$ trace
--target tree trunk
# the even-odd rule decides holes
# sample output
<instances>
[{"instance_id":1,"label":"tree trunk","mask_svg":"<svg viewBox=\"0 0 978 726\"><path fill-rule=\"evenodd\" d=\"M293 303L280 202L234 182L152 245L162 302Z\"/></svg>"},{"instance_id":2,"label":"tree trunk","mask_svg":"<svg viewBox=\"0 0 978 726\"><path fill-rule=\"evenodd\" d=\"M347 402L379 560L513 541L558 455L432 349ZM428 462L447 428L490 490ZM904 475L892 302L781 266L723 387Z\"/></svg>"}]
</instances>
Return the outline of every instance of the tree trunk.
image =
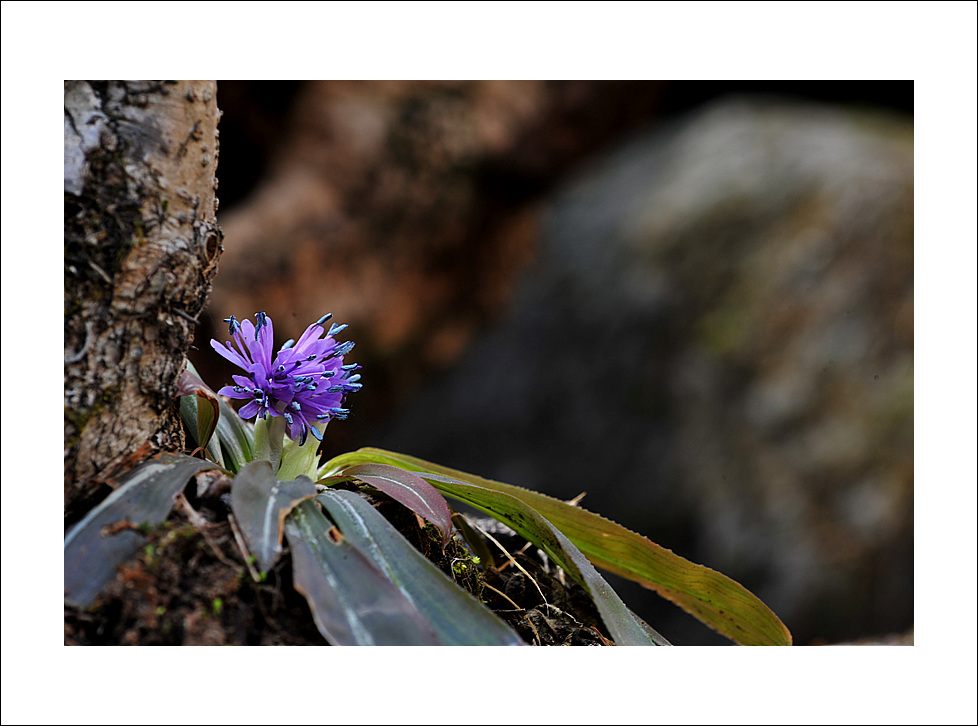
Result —
<instances>
[{"instance_id":1,"label":"tree trunk","mask_svg":"<svg viewBox=\"0 0 978 726\"><path fill-rule=\"evenodd\" d=\"M83 513L125 467L158 450L177 450L184 442L173 398L177 379L193 335L196 320L205 305L221 251L223 234L215 222L218 148L216 82L207 81L119 82L65 81L64 343L65 347L64 450L65 522Z\"/></svg>"}]
</instances>

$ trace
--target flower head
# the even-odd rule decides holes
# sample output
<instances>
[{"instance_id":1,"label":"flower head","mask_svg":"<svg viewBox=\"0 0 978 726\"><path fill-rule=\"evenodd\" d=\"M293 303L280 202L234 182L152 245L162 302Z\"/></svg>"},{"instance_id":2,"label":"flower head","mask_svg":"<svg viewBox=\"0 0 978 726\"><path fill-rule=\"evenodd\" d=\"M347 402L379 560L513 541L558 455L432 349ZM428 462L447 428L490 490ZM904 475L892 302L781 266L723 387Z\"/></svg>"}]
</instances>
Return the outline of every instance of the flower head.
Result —
<instances>
[{"instance_id":1,"label":"flower head","mask_svg":"<svg viewBox=\"0 0 978 726\"><path fill-rule=\"evenodd\" d=\"M357 364L344 365L343 358L355 345L350 341L339 343L333 337L348 326L332 324L327 332L323 325L332 315L327 314L308 327L297 342L289 339L273 357L273 322L263 311L255 314L256 324L247 319L239 323L234 316L225 319L234 343L211 340L211 345L219 354L245 371L246 375L232 375L235 385L222 387L218 393L232 398L249 400L238 412L243 419L275 417L285 417L287 436L303 445L309 432L320 441L323 436L315 424L323 425L331 418L345 419L350 411L342 406L346 393L361 389Z\"/></svg>"}]
</instances>

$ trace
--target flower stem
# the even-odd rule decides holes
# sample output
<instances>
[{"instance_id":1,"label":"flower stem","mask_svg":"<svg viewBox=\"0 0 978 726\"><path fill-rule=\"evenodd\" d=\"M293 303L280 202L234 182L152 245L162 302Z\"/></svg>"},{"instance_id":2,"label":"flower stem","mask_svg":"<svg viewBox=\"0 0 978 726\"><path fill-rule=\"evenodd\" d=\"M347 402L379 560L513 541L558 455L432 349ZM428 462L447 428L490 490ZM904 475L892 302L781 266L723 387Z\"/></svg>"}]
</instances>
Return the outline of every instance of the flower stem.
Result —
<instances>
[{"instance_id":1,"label":"flower stem","mask_svg":"<svg viewBox=\"0 0 978 726\"><path fill-rule=\"evenodd\" d=\"M286 422L282 416L265 418L258 418L255 423L255 460L267 460L271 463L273 472L277 470L282 456L283 442L286 430Z\"/></svg>"}]
</instances>

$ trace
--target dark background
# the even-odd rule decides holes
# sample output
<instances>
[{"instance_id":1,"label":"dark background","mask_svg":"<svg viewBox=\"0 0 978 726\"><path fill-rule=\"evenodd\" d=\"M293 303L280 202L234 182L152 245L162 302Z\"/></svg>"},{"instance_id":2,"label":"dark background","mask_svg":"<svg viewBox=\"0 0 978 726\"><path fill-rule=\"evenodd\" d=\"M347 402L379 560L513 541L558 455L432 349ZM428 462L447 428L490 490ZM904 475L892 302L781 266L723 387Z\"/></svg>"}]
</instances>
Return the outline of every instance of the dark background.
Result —
<instances>
[{"instance_id":1,"label":"dark background","mask_svg":"<svg viewBox=\"0 0 978 726\"><path fill-rule=\"evenodd\" d=\"M268 167L270 158L281 143L281 138L287 131L287 125L293 102L303 83L298 81L220 81L220 104L225 113L221 121L221 204L226 211L242 202L256 185ZM764 94L790 98L810 99L835 105L863 108L882 108L913 116L913 83L908 81L838 82L703 81L699 82L647 82L658 96L656 104L638 114L641 120L653 123L676 117L723 96L734 94ZM613 133L605 144L614 144Z\"/></svg>"},{"instance_id":2,"label":"dark background","mask_svg":"<svg viewBox=\"0 0 978 726\"><path fill-rule=\"evenodd\" d=\"M225 252L193 360L215 388L229 375L207 346L225 316L269 312L281 343L329 310L358 344L350 359L363 364L364 389L348 400L354 414L326 430L326 455L369 445L389 448L568 499L586 489L585 506L744 583L783 618L799 644L845 641L912 629L913 82L553 82L549 83L273 82L222 81L219 180ZM609 577L627 604L675 643L722 644L726 641L639 586ZM635 225L661 225L671 210L658 205L685 182L717 191L721 199L654 233L637 253ZM736 163L763 181L742 185ZM751 288L775 290L759 301Z\"/></svg>"}]
</instances>

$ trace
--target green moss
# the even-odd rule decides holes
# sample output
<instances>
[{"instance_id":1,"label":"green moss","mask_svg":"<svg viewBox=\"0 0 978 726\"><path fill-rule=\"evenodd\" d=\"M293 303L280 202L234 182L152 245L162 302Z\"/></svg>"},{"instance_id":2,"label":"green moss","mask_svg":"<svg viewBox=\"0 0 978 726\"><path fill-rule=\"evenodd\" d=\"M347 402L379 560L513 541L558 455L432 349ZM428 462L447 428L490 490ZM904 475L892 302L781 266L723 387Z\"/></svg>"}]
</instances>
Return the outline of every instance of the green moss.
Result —
<instances>
[{"instance_id":1,"label":"green moss","mask_svg":"<svg viewBox=\"0 0 978 726\"><path fill-rule=\"evenodd\" d=\"M98 415L121 398L122 389L121 385L114 385L103 390L90 409L84 410L75 409L65 406L64 411L65 420L73 426L75 430L73 434L66 439L65 446L70 449L79 441L90 419Z\"/></svg>"}]
</instances>

